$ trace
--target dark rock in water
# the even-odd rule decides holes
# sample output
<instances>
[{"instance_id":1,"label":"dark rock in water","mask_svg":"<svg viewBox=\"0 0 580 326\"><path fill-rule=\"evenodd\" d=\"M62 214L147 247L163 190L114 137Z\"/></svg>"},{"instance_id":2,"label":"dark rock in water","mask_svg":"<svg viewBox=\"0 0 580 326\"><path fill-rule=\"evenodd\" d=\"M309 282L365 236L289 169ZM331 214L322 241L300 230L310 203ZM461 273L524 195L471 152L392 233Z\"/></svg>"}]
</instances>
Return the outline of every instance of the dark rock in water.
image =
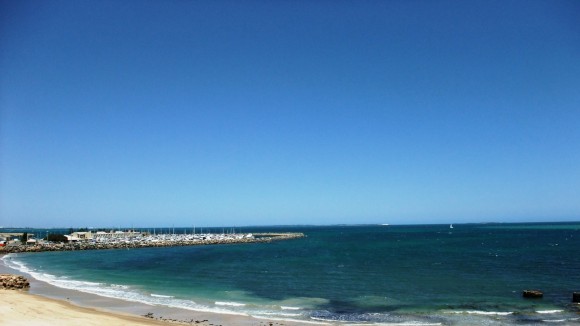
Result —
<instances>
[{"instance_id":1,"label":"dark rock in water","mask_svg":"<svg viewBox=\"0 0 580 326\"><path fill-rule=\"evenodd\" d=\"M535 290L524 290L523 293L523 297L526 298L541 298L543 297L543 293L541 291Z\"/></svg>"},{"instance_id":2,"label":"dark rock in water","mask_svg":"<svg viewBox=\"0 0 580 326\"><path fill-rule=\"evenodd\" d=\"M575 303L580 303L580 292L575 292L573 293L573 297L572 301Z\"/></svg>"}]
</instances>

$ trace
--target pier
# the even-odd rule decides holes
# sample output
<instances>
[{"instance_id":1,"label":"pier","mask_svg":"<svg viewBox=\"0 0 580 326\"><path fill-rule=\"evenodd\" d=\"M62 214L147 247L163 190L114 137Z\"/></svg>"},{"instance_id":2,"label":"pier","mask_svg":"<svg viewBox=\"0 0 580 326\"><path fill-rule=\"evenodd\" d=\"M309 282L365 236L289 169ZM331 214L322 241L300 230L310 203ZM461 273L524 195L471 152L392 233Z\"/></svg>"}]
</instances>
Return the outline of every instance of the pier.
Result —
<instances>
[{"instance_id":1,"label":"pier","mask_svg":"<svg viewBox=\"0 0 580 326\"><path fill-rule=\"evenodd\" d=\"M113 237L103 236L99 236L99 234L81 239L75 237L71 237L74 241L56 243L44 241L38 241L33 244L29 244L9 245L0 247L0 254L5 253L59 251L92 250L117 249L130 249L152 247L161 247L184 246L228 244L257 243L265 243L276 241L296 239L305 237L304 233L274 233L220 234L169 234L153 235L144 233L133 232L125 234L119 234Z\"/></svg>"}]
</instances>

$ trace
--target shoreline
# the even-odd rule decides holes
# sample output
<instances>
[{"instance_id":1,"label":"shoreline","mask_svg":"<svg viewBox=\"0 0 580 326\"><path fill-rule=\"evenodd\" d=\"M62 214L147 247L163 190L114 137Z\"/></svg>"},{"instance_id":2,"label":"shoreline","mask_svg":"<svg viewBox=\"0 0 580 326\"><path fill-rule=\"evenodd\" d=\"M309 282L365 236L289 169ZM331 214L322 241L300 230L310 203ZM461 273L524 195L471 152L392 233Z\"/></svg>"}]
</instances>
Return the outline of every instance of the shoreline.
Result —
<instances>
[{"instance_id":1,"label":"shoreline","mask_svg":"<svg viewBox=\"0 0 580 326\"><path fill-rule=\"evenodd\" d=\"M6 265L4 261L0 258L0 273L4 273L25 276L30 283L30 290L0 290L0 318L0 325L46 325L58 323L64 326L83 324L88 325L184 325L216 326L224 325L255 326L288 326L311 325L311 322L306 322L270 319L261 319L246 315L196 311L135 302L101 296L74 290L60 288L36 279L30 275L14 269ZM0 257L6 255L0 252ZM72 320L69 324L67 320Z\"/></svg>"},{"instance_id":2,"label":"shoreline","mask_svg":"<svg viewBox=\"0 0 580 326\"><path fill-rule=\"evenodd\" d=\"M492 325L515 325L524 320L535 323L544 322L556 322L560 325L576 325L579 319L571 314L579 314L580 305L575 311L553 310L542 309L537 317L529 319L523 315L518 318L518 314L511 312L494 312L470 310L452 311L444 311L444 315L438 314L411 319L402 318L395 322L385 322L377 323L316 319L308 321L256 317L246 314L226 313L192 310L154 304L150 304L103 296L70 289L61 288L37 279L29 274L10 267L5 260L0 259L0 274L5 273L25 276L30 283L30 290L0 290L0 300L8 304L0 304L0 325L52 325L57 323L67 326L82 324L91 325L185 325L218 326L234 325L247 326L272 326L329 325L384 325L451 325L455 324ZM552 314L557 312L565 314L557 316ZM69 318L75 322L68 323ZM5 255L0 253L1 259Z\"/></svg>"},{"instance_id":3,"label":"shoreline","mask_svg":"<svg viewBox=\"0 0 580 326\"><path fill-rule=\"evenodd\" d=\"M144 317L117 312L113 313L95 308L78 306L64 300L48 298L38 295L27 293L27 291L9 290L0 290L0 299L3 303L0 306L0 324L7 325L46 325L53 324L57 322L62 326L77 325L81 323L85 325L125 325L129 326L136 325L152 325L160 326L169 324L166 322L148 319Z\"/></svg>"}]
</instances>

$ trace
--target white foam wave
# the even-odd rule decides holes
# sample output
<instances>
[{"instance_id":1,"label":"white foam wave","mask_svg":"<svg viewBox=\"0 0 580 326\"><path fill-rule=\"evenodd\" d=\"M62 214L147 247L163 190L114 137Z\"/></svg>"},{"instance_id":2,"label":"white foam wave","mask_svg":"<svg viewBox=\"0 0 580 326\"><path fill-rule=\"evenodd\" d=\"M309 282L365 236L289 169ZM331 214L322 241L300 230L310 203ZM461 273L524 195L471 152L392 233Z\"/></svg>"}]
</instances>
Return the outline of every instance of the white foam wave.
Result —
<instances>
[{"instance_id":1,"label":"white foam wave","mask_svg":"<svg viewBox=\"0 0 580 326\"><path fill-rule=\"evenodd\" d=\"M377 325L377 326L381 325L385 325L394 326L392 325L401 326L437 326L444 325L441 323L431 323L413 322L404 322L400 323L375 323L370 325ZM350 323L349 326L351 326Z\"/></svg>"},{"instance_id":2,"label":"white foam wave","mask_svg":"<svg viewBox=\"0 0 580 326\"><path fill-rule=\"evenodd\" d=\"M568 321L565 319L559 319L557 320L542 320L542 322L553 323L560 323Z\"/></svg>"},{"instance_id":3,"label":"white foam wave","mask_svg":"<svg viewBox=\"0 0 580 326\"><path fill-rule=\"evenodd\" d=\"M172 296L164 295L156 294L152 294L154 293L150 294L151 297L164 298L175 298Z\"/></svg>"},{"instance_id":4,"label":"white foam wave","mask_svg":"<svg viewBox=\"0 0 580 326\"><path fill-rule=\"evenodd\" d=\"M411 322L405 322L401 323L397 322L398 323L369 323L357 324L349 323L344 325L347 326L396 326L437 326L444 325L441 323L431 323Z\"/></svg>"},{"instance_id":5,"label":"white foam wave","mask_svg":"<svg viewBox=\"0 0 580 326\"><path fill-rule=\"evenodd\" d=\"M259 315L275 316L290 317L298 317L302 315L300 314L288 313L270 312L260 312Z\"/></svg>"},{"instance_id":6,"label":"white foam wave","mask_svg":"<svg viewBox=\"0 0 580 326\"><path fill-rule=\"evenodd\" d=\"M292 319L278 318L273 318L270 316L263 316L259 314L252 315L252 317L259 319L265 319L273 321L280 321L293 322L297 322L311 324L323 325L327 325L330 323L326 322L313 321L303 320ZM310 317L314 320L315 318Z\"/></svg>"},{"instance_id":7,"label":"white foam wave","mask_svg":"<svg viewBox=\"0 0 580 326\"><path fill-rule=\"evenodd\" d=\"M465 314L484 315L491 315L504 316L513 314L513 312L502 312L488 311L484 311L470 310L468 311L452 311L449 313L460 314Z\"/></svg>"},{"instance_id":8,"label":"white foam wave","mask_svg":"<svg viewBox=\"0 0 580 326\"><path fill-rule=\"evenodd\" d=\"M225 306L242 307L247 305L243 303L233 302L224 302L216 301L215 303L216 305Z\"/></svg>"},{"instance_id":9,"label":"white foam wave","mask_svg":"<svg viewBox=\"0 0 580 326\"><path fill-rule=\"evenodd\" d=\"M549 314L560 313L564 311L562 310L540 310L535 312L538 312L536 313L543 314Z\"/></svg>"},{"instance_id":10,"label":"white foam wave","mask_svg":"<svg viewBox=\"0 0 580 326\"><path fill-rule=\"evenodd\" d=\"M125 285L111 284L110 285L111 287L116 288L122 289L125 290L129 289L129 287Z\"/></svg>"},{"instance_id":11,"label":"white foam wave","mask_svg":"<svg viewBox=\"0 0 580 326\"><path fill-rule=\"evenodd\" d=\"M329 318L313 317L309 317L313 320L320 321L327 323L334 323L339 322L344 323L347 321L342 321L334 319Z\"/></svg>"},{"instance_id":12,"label":"white foam wave","mask_svg":"<svg viewBox=\"0 0 580 326\"><path fill-rule=\"evenodd\" d=\"M298 310L303 309L299 307L285 306L281 306L280 308L283 310Z\"/></svg>"}]
</instances>

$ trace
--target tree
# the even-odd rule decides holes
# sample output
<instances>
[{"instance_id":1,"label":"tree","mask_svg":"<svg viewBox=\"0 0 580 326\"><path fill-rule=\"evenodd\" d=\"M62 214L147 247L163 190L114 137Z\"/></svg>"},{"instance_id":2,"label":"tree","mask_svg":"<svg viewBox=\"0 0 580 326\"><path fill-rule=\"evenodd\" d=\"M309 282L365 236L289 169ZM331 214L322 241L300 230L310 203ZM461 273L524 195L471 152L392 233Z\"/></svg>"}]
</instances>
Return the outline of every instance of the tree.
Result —
<instances>
[{"instance_id":1,"label":"tree","mask_svg":"<svg viewBox=\"0 0 580 326\"><path fill-rule=\"evenodd\" d=\"M26 244L26 243L28 240L28 233L26 232L25 231L21 237L21 242L25 244Z\"/></svg>"}]
</instances>

